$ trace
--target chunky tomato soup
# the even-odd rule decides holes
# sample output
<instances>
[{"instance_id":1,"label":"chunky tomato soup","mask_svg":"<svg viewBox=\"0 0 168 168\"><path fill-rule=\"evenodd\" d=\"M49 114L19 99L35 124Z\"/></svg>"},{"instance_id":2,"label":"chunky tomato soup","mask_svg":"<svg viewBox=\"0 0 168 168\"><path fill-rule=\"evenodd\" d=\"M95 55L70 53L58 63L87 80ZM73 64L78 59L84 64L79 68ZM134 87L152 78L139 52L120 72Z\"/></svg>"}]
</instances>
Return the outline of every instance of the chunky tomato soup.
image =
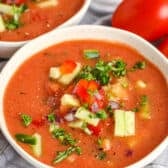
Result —
<instances>
[{"instance_id":1,"label":"chunky tomato soup","mask_svg":"<svg viewBox=\"0 0 168 168\"><path fill-rule=\"evenodd\" d=\"M123 44L113 43L101 41L84 40L86 41L70 41L55 45L38 53L21 65L8 84L4 98L4 106L6 122L11 135L22 148L35 158L46 164L62 168L84 168L88 167L105 168L117 168L127 166L141 159L150 152L167 136L168 124L167 106L168 100L168 89L166 81L159 70L133 49Z\"/></svg>"},{"instance_id":2,"label":"chunky tomato soup","mask_svg":"<svg viewBox=\"0 0 168 168\"><path fill-rule=\"evenodd\" d=\"M82 6L84 2L84 0L75 0L71 1L67 0L5 0L1 2L0 3L0 41L22 41L31 39L36 37L40 35L53 29L61 24L77 13Z\"/></svg>"}]
</instances>

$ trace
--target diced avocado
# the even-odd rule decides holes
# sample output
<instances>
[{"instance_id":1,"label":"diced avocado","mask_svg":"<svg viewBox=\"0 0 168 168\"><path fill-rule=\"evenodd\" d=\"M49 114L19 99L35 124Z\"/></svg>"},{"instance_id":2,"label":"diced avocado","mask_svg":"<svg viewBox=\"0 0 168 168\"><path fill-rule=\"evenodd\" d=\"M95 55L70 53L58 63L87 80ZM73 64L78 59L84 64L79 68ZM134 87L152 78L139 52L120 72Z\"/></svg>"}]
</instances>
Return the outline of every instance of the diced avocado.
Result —
<instances>
[{"instance_id":1,"label":"diced avocado","mask_svg":"<svg viewBox=\"0 0 168 168\"><path fill-rule=\"evenodd\" d=\"M0 4L0 13L6 14L9 15L14 15L14 13L13 6L1 3Z\"/></svg>"},{"instance_id":2,"label":"diced avocado","mask_svg":"<svg viewBox=\"0 0 168 168\"><path fill-rule=\"evenodd\" d=\"M36 140L36 144L35 145L31 145L32 147L33 152L36 157L40 157L42 153L42 144L41 135L37 133L36 132L33 136Z\"/></svg>"},{"instance_id":3,"label":"diced avocado","mask_svg":"<svg viewBox=\"0 0 168 168\"><path fill-rule=\"evenodd\" d=\"M79 107L80 105L80 103L78 99L72 95L68 94L64 94L61 98L61 105L65 106L74 107Z\"/></svg>"},{"instance_id":4,"label":"diced avocado","mask_svg":"<svg viewBox=\"0 0 168 168\"><path fill-rule=\"evenodd\" d=\"M87 124L83 121L79 120L80 121L75 121L68 124L69 127L73 128L77 128L83 130L86 134L90 135L93 133L87 128Z\"/></svg>"},{"instance_id":5,"label":"diced avocado","mask_svg":"<svg viewBox=\"0 0 168 168\"><path fill-rule=\"evenodd\" d=\"M94 126L97 126L100 120L100 119L96 117L96 115L92 113L88 110L83 107L80 107L75 114L75 117L86 122L87 123Z\"/></svg>"},{"instance_id":6,"label":"diced avocado","mask_svg":"<svg viewBox=\"0 0 168 168\"><path fill-rule=\"evenodd\" d=\"M135 113L131 111L115 110L114 113L115 124L115 128L114 132L115 136L125 137L126 136L131 136L135 135Z\"/></svg>"},{"instance_id":7,"label":"diced avocado","mask_svg":"<svg viewBox=\"0 0 168 168\"><path fill-rule=\"evenodd\" d=\"M146 88L147 86L147 84L142 80L138 80L136 83L136 87L142 89Z\"/></svg>"},{"instance_id":8,"label":"diced avocado","mask_svg":"<svg viewBox=\"0 0 168 168\"><path fill-rule=\"evenodd\" d=\"M57 80L61 75L60 71L58 67L51 67L50 69L49 76L51 79L56 80Z\"/></svg>"},{"instance_id":9,"label":"diced avocado","mask_svg":"<svg viewBox=\"0 0 168 168\"><path fill-rule=\"evenodd\" d=\"M41 8L45 8L55 6L59 5L58 4L58 0L43 0L45 1L41 1L37 3L37 6Z\"/></svg>"},{"instance_id":10,"label":"diced avocado","mask_svg":"<svg viewBox=\"0 0 168 168\"><path fill-rule=\"evenodd\" d=\"M66 74L61 76L58 80L59 82L65 85L66 85L70 84L73 79L77 76L81 69L81 64L79 63L77 63L76 67L73 71L72 73Z\"/></svg>"},{"instance_id":11,"label":"diced avocado","mask_svg":"<svg viewBox=\"0 0 168 168\"><path fill-rule=\"evenodd\" d=\"M2 32L6 30L5 24L3 19L1 15L0 16L0 32Z\"/></svg>"}]
</instances>

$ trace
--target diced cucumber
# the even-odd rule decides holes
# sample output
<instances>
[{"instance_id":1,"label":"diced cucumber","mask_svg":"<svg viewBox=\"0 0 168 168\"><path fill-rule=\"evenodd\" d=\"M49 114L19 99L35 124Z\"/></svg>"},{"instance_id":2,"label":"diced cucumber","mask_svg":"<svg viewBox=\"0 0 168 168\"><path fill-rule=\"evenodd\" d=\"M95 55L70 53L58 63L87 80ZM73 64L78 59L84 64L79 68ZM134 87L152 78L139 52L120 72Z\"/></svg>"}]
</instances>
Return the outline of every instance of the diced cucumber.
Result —
<instances>
[{"instance_id":1,"label":"diced cucumber","mask_svg":"<svg viewBox=\"0 0 168 168\"><path fill-rule=\"evenodd\" d=\"M123 137L127 136L131 136L135 135L135 113L131 111L115 110L114 112L115 126L114 135L117 136Z\"/></svg>"},{"instance_id":2,"label":"diced cucumber","mask_svg":"<svg viewBox=\"0 0 168 168\"><path fill-rule=\"evenodd\" d=\"M72 95L68 94L64 94L61 98L61 105L66 106L75 107L79 107L80 105L80 103L78 99Z\"/></svg>"},{"instance_id":3,"label":"diced cucumber","mask_svg":"<svg viewBox=\"0 0 168 168\"><path fill-rule=\"evenodd\" d=\"M80 121L75 121L68 124L69 127L73 128L77 128L83 130L86 134L90 135L93 133L87 128L88 127L84 125L88 125L83 121L78 120Z\"/></svg>"},{"instance_id":4,"label":"diced cucumber","mask_svg":"<svg viewBox=\"0 0 168 168\"><path fill-rule=\"evenodd\" d=\"M138 80L136 83L136 87L142 89L146 88L147 86L147 84L142 80Z\"/></svg>"},{"instance_id":5,"label":"diced cucumber","mask_svg":"<svg viewBox=\"0 0 168 168\"><path fill-rule=\"evenodd\" d=\"M1 15L0 16L0 32L2 32L6 30L5 24L3 19Z\"/></svg>"},{"instance_id":6,"label":"diced cucumber","mask_svg":"<svg viewBox=\"0 0 168 168\"><path fill-rule=\"evenodd\" d=\"M100 119L96 117L96 115L92 113L88 110L83 107L80 107L75 114L75 117L86 122L86 123L90 124L94 126L97 126L100 120Z\"/></svg>"},{"instance_id":7,"label":"diced cucumber","mask_svg":"<svg viewBox=\"0 0 168 168\"><path fill-rule=\"evenodd\" d=\"M130 136L135 135L135 112L130 111L126 111L125 114L125 136Z\"/></svg>"},{"instance_id":8,"label":"diced cucumber","mask_svg":"<svg viewBox=\"0 0 168 168\"><path fill-rule=\"evenodd\" d=\"M77 76L80 71L82 66L81 65L80 63L77 63L76 67L73 71L72 73L63 75L58 79L59 82L65 85L67 85Z\"/></svg>"},{"instance_id":9,"label":"diced cucumber","mask_svg":"<svg viewBox=\"0 0 168 168\"><path fill-rule=\"evenodd\" d=\"M42 153L42 142L41 135L37 133L36 132L33 136L36 140L36 144L35 145L31 145L32 147L33 152L36 157L40 157Z\"/></svg>"},{"instance_id":10,"label":"diced cucumber","mask_svg":"<svg viewBox=\"0 0 168 168\"><path fill-rule=\"evenodd\" d=\"M51 79L56 80L61 76L60 69L57 67L51 67L50 69L49 76Z\"/></svg>"},{"instance_id":11,"label":"diced cucumber","mask_svg":"<svg viewBox=\"0 0 168 168\"><path fill-rule=\"evenodd\" d=\"M114 114L115 126L114 135L117 136L125 136L125 121L124 114L125 112L121 110L115 110Z\"/></svg>"},{"instance_id":12,"label":"diced cucumber","mask_svg":"<svg viewBox=\"0 0 168 168\"><path fill-rule=\"evenodd\" d=\"M13 6L1 3L0 4L0 13L1 13L9 15L14 15Z\"/></svg>"},{"instance_id":13,"label":"diced cucumber","mask_svg":"<svg viewBox=\"0 0 168 168\"><path fill-rule=\"evenodd\" d=\"M36 3L38 4L36 5L41 8L45 8L54 6L58 5L58 0L45 0L41 2Z\"/></svg>"}]
</instances>

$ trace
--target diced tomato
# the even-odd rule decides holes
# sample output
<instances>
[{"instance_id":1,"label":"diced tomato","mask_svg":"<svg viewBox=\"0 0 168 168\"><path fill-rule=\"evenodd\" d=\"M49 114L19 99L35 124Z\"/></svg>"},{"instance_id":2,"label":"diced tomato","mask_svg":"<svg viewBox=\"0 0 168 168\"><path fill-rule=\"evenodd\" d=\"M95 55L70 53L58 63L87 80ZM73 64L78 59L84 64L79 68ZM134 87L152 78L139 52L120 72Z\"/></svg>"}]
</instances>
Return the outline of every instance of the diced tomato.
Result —
<instances>
[{"instance_id":1,"label":"diced tomato","mask_svg":"<svg viewBox=\"0 0 168 168\"><path fill-rule=\"evenodd\" d=\"M32 124L37 127L40 127L45 125L45 119L41 118L42 119L37 119L32 121Z\"/></svg>"},{"instance_id":2,"label":"diced tomato","mask_svg":"<svg viewBox=\"0 0 168 168\"><path fill-rule=\"evenodd\" d=\"M84 79L81 79L77 84L75 87L74 92L82 101L87 102L89 101L89 98L90 96L87 90L88 84L90 82Z\"/></svg>"},{"instance_id":3,"label":"diced tomato","mask_svg":"<svg viewBox=\"0 0 168 168\"><path fill-rule=\"evenodd\" d=\"M100 122L96 127L92 125L88 125L89 130L92 131L93 135L98 136L101 134L103 127L102 128L102 123Z\"/></svg>"},{"instance_id":4,"label":"diced tomato","mask_svg":"<svg viewBox=\"0 0 168 168\"><path fill-rule=\"evenodd\" d=\"M65 61L60 67L60 70L62 74L66 74L74 72L73 71L76 67L76 63L74 61L68 60L69 61Z\"/></svg>"},{"instance_id":5,"label":"diced tomato","mask_svg":"<svg viewBox=\"0 0 168 168\"><path fill-rule=\"evenodd\" d=\"M93 91L97 90L99 87L99 85L96 81L92 80L90 82L89 80L88 90Z\"/></svg>"},{"instance_id":6,"label":"diced tomato","mask_svg":"<svg viewBox=\"0 0 168 168\"><path fill-rule=\"evenodd\" d=\"M9 4L14 4L18 5L22 4L26 2L26 0L6 0L6 3Z\"/></svg>"}]
</instances>

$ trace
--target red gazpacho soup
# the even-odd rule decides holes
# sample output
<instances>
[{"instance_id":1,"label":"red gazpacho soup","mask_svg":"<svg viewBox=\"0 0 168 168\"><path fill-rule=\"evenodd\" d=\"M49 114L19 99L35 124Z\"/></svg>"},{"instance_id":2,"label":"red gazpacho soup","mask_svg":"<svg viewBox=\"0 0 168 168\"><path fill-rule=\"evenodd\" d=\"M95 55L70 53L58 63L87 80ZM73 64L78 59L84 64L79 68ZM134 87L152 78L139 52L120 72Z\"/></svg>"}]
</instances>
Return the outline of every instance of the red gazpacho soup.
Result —
<instances>
[{"instance_id":1,"label":"red gazpacho soup","mask_svg":"<svg viewBox=\"0 0 168 168\"><path fill-rule=\"evenodd\" d=\"M50 31L56 27L60 25L69 19L75 14L79 11L84 3L84 0L74 0L70 2L69 0L2 0L0 3L0 41L23 41L32 39L42 34Z\"/></svg>"},{"instance_id":2,"label":"red gazpacho soup","mask_svg":"<svg viewBox=\"0 0 168 168\"><path fill-rule=\"evenodd\" d=\"M11 135L23 149L38 160L44 163L56 167L67 168L83 168L87 167L106 168L121 168L129 165L141 159L150 152L167 136L168 126L167 104L168 102L168 88L166 80L158 69L135 50L124 44L90 40L77 40L75 41L67 41L48 48L34 55L19 67L15 73L7 86L4 98L4 110L7 126Z\"/></svg>"}]
</instances>

